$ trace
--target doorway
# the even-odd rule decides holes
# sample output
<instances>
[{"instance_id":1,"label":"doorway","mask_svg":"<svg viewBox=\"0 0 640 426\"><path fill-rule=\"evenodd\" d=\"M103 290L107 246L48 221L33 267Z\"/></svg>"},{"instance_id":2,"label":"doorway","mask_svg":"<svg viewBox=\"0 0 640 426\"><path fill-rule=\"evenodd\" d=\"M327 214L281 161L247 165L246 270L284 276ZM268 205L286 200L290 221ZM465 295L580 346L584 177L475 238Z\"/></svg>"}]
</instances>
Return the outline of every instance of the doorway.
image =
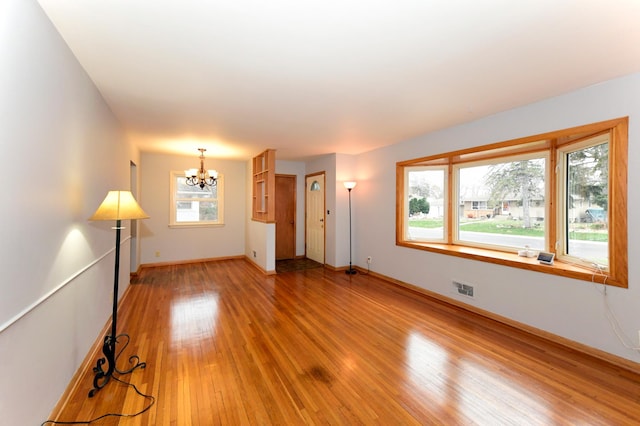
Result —
<instances>
[{"instance_id":1,"label":"doorway","mask_svg":"<svg viewBox=\"0 0 640 426\"><path fill-rule=\"evenodd\" d=\"M305 183L305 194L306 202L305 206L306 212L305 230L306 250L306 257L322 264L326 263L325 262L325 172L318 173L306 176Z\"/></svg>"},{"instance_id":2,"label":"doorway","mask_svg":"<svg viewBox=\"0 0 640 426\"><path fill-rule=\"evenodd\" d=\"M130 239L130 274L136 275L138 271L138 227L137 220L131 220ZM130 189L132 194L136 200L138 199L137 194L137 166L134 162L130 162Z\"/></svg>"},{"instance_id":3,"label":"doorway","mask_svg":"<svg viewBox=\"0 0 640 426\"><path fill-rule=\"evenodd\" d=\"M276 233L276 260L294 259L296 252L296 185L296 176L276 174L275 179L275 211Z\"/></svg>"}]
</instances>

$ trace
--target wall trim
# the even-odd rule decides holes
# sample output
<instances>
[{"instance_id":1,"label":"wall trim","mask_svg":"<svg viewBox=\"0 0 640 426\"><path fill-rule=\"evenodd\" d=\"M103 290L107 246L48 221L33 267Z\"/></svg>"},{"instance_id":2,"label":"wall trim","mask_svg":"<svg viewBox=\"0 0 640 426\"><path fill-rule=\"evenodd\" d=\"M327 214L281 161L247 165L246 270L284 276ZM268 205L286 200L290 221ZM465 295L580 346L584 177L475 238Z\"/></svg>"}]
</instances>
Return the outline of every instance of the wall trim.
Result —
<instances>
[{"instance_id":1,"label":"wall trim","mask_svg":"<svg viewBox=\"0 0 640 426\"><path fill-rule=\"evenodd\" d=\"M234 256L227 256L211 258L204 258L184 260L153 263L148 263L140 265L136 274L140 272L142 269L147 268L163 266L181 265L185 264L202 263L206 262L227 260L236 259L241 259L247 257L243 255L236 255Z\"/></svg>"},{"instance_id":2,"label":"wall trim","mask_svg":"<svg viewBox=\"0 0 640 426\"><path fill-rule=\"evenodd\" d=\"M267 275L273 275L277 274L277 271L273 270L272 271L268 271L263 268L249 257L245 255L244 258L247 261L256 268L263 273Z\"/></svg>"},{"instance_id":3,"label":"wall trim","mask_svg":"<svg viewBox=\"0 0 640 426\"><path fill-rule=\"evenodd\" d=\"M431 298L439 301L468 311L528 333L535 336L571 349L609 363L615 366L632 372L636 374L640 374L640 363L635 362L627 359L554 334L471 305L465 303L417 286L368 270L354 266L359 272L370 275L383 280L393 285L396 285L424 297Z\"/></svg>"},{"instance_id":4,"label":"wall trim","mask_svg":"<svg viewBox=\"0 0 640 426\"><path fill-rule=\"evenodd\" d=\"M250 258L249 256L243 255L236 255L232 256L227 256L211 258L189 259L191 260L172 261L153 263L141 264L138 269L135 275L139 274L142 269L163 266L181 265L188 264L210 262L238 259L243 259L247 261L253 266L263 273L267 275L272 275L276 274L276 271L268 271L264 269Z\"/></svg>"},{"instance_id":5,"label":"wall trim","mask_svg":"<svg viewBox=\"0 0 640 426\"><path fill-rule=\"evenodd\" d=\"M51 290L33 302L16 315L0 326L0 334L1 334L50 298L55 294L94 266L115 251L115 245L114 247L81 269ZM128 236L121 241L121 246L126 242L132 238Z\"/></svg>"},{"instance_id":6,"label":"wall trim","mask_svg":"<svg viewBox=\"0 0 640 426\"><path fill-rule=\"evenodd\" d=\"M326 263L322 266L325 268L331 271L337 272L349 269L349 267L347 266L337 267ZM354 269L356 269L355 265L354 264Z\"/></svg>"}]
</instances>

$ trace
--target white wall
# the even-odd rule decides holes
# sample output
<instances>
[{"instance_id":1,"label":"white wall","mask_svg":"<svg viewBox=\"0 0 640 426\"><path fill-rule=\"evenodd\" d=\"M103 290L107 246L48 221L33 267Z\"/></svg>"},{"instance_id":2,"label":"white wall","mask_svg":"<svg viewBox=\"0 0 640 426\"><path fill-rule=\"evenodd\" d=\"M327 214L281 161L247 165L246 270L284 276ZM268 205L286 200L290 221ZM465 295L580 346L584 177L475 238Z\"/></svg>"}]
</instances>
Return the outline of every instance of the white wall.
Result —
<instances>
[{"instance_id":1,"label":"white wall","mask_svg":"<svg viewBox=\"0 0 640 426\"><path fill-rule=\"evenodd\" d=\"M215 158L215 153L205 159L205 167L215 169L224 176L224 226L173 228L169 228L170 196L170 171L182 171L199 165L198 152L194 149L194 156L171 155L145 152L141 153L140 173L140 185L141 189L140 204L151 218L141 222L138 235L141 243L141 264L148 264L244 255L245 251L245 244L247 165L245 161L226 160Z\"/></svg>"},{"instance_id":2,"label":"white wall","mask_svg":"<svg viewBox=\"0 0 640 426\"><path fill-rule=\"evenodd\" d=\"M249 219L248 222L248 235L245 254L247 258L253 262L266 273L274 273L276 269L275 266L275 223L266 223Z\"/></svg>"},{"instance_id":3,"label":"white wall","mask_svg":"<svg viewBox=\"0 0 640 426\"><path fill-rule=\"evenodd\" d=\"M109 222L87 222L109 189L129 189L129 168L132 152L116 120L92 83L34 0L3 0L0 4L0 165L4 180L0 256L0 361L0 423L10 425L36 425L46 419L109 318L111 312L115 235ZM128 286L129 265L128 230L124 230L121 257L121 292Z\"/></svg>"},{"instance_id":4,"label":"white wall","mask_svg":"<svg viewBox=\"0 0 640 426\"><path fill-rule=\"evenodd\" d=\"M372 270L377 272L455 299L451 289L453 279L471 283L476 286L476 300L464 299L459 300L500 315L639 363L640 355L620 344L607 319L606 302L634 344L638 345L638 331L640 327L640 285L638 281L640 266L635 260L640 254L640 230L636 212L640 211L640 192L635 190L635 184L640 181L640 73L586 88L561 96L437 132L358 156L358 201L356 257L360 266L366 267L365 256L373 256ZM624 116L630 116L629 141L629 274L629 289L608 288L606 297L602 293L602 287L587 282L395 246L395 162L562 129Z\"/></svg>"}]
</instances>

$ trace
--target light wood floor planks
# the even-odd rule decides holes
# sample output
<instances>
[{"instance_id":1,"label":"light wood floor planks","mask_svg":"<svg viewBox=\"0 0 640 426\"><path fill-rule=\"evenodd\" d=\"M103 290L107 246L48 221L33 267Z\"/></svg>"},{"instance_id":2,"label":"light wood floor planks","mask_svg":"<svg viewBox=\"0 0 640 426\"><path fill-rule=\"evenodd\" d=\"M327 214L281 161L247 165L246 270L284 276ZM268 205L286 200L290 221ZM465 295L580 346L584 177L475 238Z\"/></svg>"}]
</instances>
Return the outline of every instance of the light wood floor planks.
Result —
<instances>
[{"instance_id":1,"label":"light wood floor planks","mask_svg":"<svg viewBox=\"0 0 640 426\"><path fill-rule=\"evenodd\" d=\"M142 392L154 395L156 403L148 412L133 418L105 418L96 425L298 425L306 424L359 425L407 425L430 424L465 425L640 425L640 376L471 313L362 274L352 276L321 268L266 276L242 259L144 269L128 294L119 312L119 332L130 333L131 343L119 361L124 370L128 356L137 353L148 366L121 378L135 384ZM92 372L87 370L65 404L53 417L63 421L86 420L107 413L136 413L149 402L119 382L111 382L93 398L86 398L92 382Z\"/></svg>"}]
</instances>

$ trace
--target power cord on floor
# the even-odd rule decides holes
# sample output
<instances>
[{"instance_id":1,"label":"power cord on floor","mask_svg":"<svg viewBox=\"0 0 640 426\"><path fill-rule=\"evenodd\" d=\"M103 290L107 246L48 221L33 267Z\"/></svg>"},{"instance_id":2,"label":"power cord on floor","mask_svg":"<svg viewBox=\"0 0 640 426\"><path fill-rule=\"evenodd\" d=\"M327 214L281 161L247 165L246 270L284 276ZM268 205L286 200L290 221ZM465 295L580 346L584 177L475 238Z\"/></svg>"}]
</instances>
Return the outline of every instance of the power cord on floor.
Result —
<instances>
[{"instance_id":1,"label":"power cord on floor","mask_svg":"<svg viewBox=\"0 0 640 426\"><path fill-rule=\"evenodd\" d=\"M152 395L148 395L141 392L134 384L120 380L115 376L111 376L111 379L128 386L132 387L137 394L150 401L150 402L145 408L138 412L133 414L115 413L107 413L90 420L80 421L65 421L47 420L40 425L44 426L48 424L55 425L70 425L91 424L107 417L117 417L130 418L138 416L148 411L155 403L155 399Z\"/></svg>"}]
</instances>

